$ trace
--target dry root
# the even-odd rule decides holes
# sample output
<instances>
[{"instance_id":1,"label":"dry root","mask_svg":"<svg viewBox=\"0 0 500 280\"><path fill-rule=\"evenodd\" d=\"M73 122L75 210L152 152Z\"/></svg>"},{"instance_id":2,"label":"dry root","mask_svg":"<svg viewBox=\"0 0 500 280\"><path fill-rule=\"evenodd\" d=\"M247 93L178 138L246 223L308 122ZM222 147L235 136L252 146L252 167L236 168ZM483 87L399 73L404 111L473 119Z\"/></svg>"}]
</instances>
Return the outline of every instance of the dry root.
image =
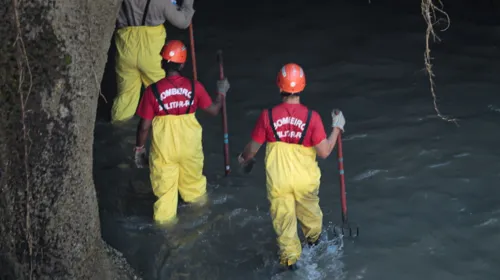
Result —
<instances>
[{"instance_id":1,"label":"dry root","mask_svg":"<svg viewBox=\"0 0 500 280\"><path fill-rule=\"evenodd\" d=\"M12 4L14 13L14 19L17 35L14 44L17 50L18 78L18 93L20 101L22 131L23 137L24 154L23 155L25 179L26 183L25 188L25 208L26 212L25 221L25 232L26 242L28 246L29 269L28 278L33 279L33 259L34 249L32 232L31 227L32 222L30 214L31 212L31 194L29 162L29 143L31 142L29 134L29 129L26 122L27 112L26 108L30 93L31 93L33 82L33 78L26 49L24 44L22 31L19 16L19 2L16 0L12 0ZM28 79L28 87L25 92L25 77L27 73Z\"/></svg>"},{"instance_id":2,"label":"dry root","mask_svg":"<svg viewBox=\"0 0 500 280\"><path fill-rule=\"evenodd\" d=\"M427 24L426 36L425 37L426 43L426 47L424 57L426 71L429 77L430 86L431 92L433 99L434 108L437 114L437 116L446 121L455 123L458 127L457 119L448 117L441 114L437 104L437 97L435 91L435 84L433 79L434 75L432 70L432 66L430 52L430 38L432 37L433 41L440 41L440 38L435 34L434 25L444 21L447 25L440 31L445 31L449 28L450 24L450 20L449 16L443 9L443 3L439 0L421 0L421 12ZM439 13L445 17L443 20L443 18L437 19L437 13ZM433 2L437 2L438 6L437 5Z\"/></svg>"}]
</instances>

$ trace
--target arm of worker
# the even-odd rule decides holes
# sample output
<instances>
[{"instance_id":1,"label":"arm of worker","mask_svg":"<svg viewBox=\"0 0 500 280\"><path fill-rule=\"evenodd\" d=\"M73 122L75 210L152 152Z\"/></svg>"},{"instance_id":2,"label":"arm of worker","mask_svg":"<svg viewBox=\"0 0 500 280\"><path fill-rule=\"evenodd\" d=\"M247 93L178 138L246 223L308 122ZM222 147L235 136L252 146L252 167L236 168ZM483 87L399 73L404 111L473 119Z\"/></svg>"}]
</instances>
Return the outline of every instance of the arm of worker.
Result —
<instances>
[{"instance_id":1,"label":"arm of worker","mask_svg":"<svg viewBox=\"0 0 500 280\"><path fill-rule=\"evenodd\" d=\"M150 120L145 119L141 118L138 125L136 135L136 148L144 148L152 123L152 121Z\"/></svg>"},{"instance_id":2,"label":"arm of worker","mask_svg":"<svg viewBox=\"0 0 500 280\"><path fill-rule=\"evenodd\" d=\"M243 152L238 156L238 161L240 165L245 165L253 161L254 158L257 153L262 145L262 144L259 143L253 140L251 140L245 147Z\"/></svg>"},{"instance_id":3,"label":"arm of worker","mask_svg":"<svg viewBox=\"0 0 500 280\"><path fill-rule=\"evenodd\" d=\"M246 145L242 153L238 154L238 162L243 169L245 173L249 173L252 169L255 162L254 158L257 153L261 147L266 141L266 123L268 120L267 114L267 110L264 110L260 115L255 125L251 135L252 140Z\"/></svg>"},{"instance_id":4,"label":"arm of worker","mask_svg":"<svg viewBox=\"0 0 500 280\"><path fill-rule=\"evenodd\" d=\"M332 110L332 127L333 129L328 138L325 139L315 146L317 154L320 158L326 159L330 155L334 148L336 144L339 135L341 131L344 131L345 119L341 111L337 110Z\"/></svg>"},{"instance_id":5,"label":"arm of worker","mask_svg":"<svg viewBox=\"0 0 500 280\"><path fill-rule=\"evenodd\" d=\"M262 144L259 143L253 140L251 140L246 146L243 152L238 155L238 162L243 171L243 173L247 174L251 172L256 161L254 158L256 154L262 145Z\"/></svg>"},{"instance_id":6,"label":"arm of worker","mask_svg":"<svg viewBox=\"0 0 500 280\"><path fill-rule=\"evenodd\" d=\"M136 135L136 145L134 149L134 161L137 168L143 168L148 165L148 159L147 152L145 146L146 141L151 127L152 121L141 118L138 125Z\"/></svg>"},{"instance_id":7,"label":"arm of worker","mask_svg":"<svg viewBox=\"0 0 500 280\"><path fill-rule=\"evenodd\" d=\"M204 109L203 110L212 116L217 116L222 106L222 99L226 97L223 96L223 94L218 94L216 100L208 107Z\"/></svg>"},{"instance_id":8,"label":"arm of worker","mask_svg":"<svg viewBox=\"0 0 500 280\"><path fill-rule=\"evenodd\" d=\"M218 94L216 100L210 106L206 107L200 106L204 111L213 116L219 115L218 114L222 106L222 102L224 98L226 98L227 93L230 87L230 85L227 79L228 78L221 80L217 81L217 88ZM206 96L210 99L207 92Z\"/></svg>"},{"instance_id":9,"label":"arm of worker","mask_svg":"<svg viewBox=\"0 0 500 280\"><path fill-rule=\"evenodd\" d=\"M148 137L149 131L152 125L152 121L156 113L154 108L155 108L151 98L152 94L149 86L144 93L140 103L136 112L141 118L138 125L136 133L136 144L134 150L134 160L137 168L143 168L148 165L148 159L146 150L145 145Z\"/></svg>"},{"instance_id":10,"label":"arm of worker","mask_svg":"<svg viewBox=\"0 0 500 280\"><path fill-rule=\"evenodd\" d=\"M166 20L176 27L182 29L188 28L191 23L193 16L195 12L193 5L194 0L184 0L182 6L179 8L176 4L171 1L166 1L166 6L164 11Z\"/></svg>"}]
</instances>

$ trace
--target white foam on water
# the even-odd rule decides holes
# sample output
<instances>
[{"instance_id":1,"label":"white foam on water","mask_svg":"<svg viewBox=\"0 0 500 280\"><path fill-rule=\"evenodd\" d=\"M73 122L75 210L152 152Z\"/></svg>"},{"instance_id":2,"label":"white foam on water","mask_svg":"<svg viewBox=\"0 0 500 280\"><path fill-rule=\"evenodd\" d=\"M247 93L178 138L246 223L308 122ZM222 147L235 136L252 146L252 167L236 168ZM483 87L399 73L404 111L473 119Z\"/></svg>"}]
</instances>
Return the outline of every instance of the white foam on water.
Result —
<instances>
[{"instance_id":1,"label":"white foam on water","mask_svg":"<svg viewBox=\"0 0 500 280\"><path fill-rule=\"evenodd\" d=\"M489 218L489 219L485 221L478 225L480 227L482 227L494 225L498 223L498 219L494 218Z\"/></svg>"},{"instance_id":2,"label":"white foam on water","mask_svg":"<svg viewBox=\"0 0 500 280\"><path fill-rule=\"evenodd\" d=\"M401 176L397 177L386 177L386 180L403 180L407 178L406 176Z\"/></svg>"},{"instance_id":3,"label":"white foam on water","mask_svg":"<svg viewBox=\"0 0 500 280\"><path fill-rule=\"evenodd\" d=\"M461 153L453 156L456 158L459 158L466 157L470 156L470 153Z\"/></svg>"},{"instance_id":4,"label":"white foam on water","mask_svg":"<svg viewBox=\"0 0 500 280\"><path fill-rule=\"evenodd\" d=\"M135 230L139 231L153 229L155 227L151 220L143 217L135 216L130 216L118 220L119 223L121 223L123 228L128 230L135 231Z\"/></svg>"},{"instance_id":5,"label":"white foam on water","mask_svg":"<svg viewBox=\"0 0 500 280\"><path fill-rule=\"evenodd\" d=\"M215 205L223 204L227 202L230 199L235 198L231 195L221 195L218 197L213 199L212 202Z\"/></svg>"},{"instance_id":6,"label":"white foam on water","mask_svg":"<svg viewBox=\"0 0 500 280\"><path fill-rule=\"evenodd\" d=\"M384 172L388 172L388 170L372 169L367 171L366 171L360 174L355 176L353 179L353 180L358 181L360 181L374 176L378 174L379 173Z\"/></svg>"},{"instance_id":7,"label":"white foam on water","mask_svg":"<svg viewBox=\"0 0 500 280\"><path fill-rule=\"evenodd\" d=\"M368 136L368 134L352 134L354 135L343 136L342 139L344 141L351 141L351 140L367 138Z\"/></svg>"},{"instance_id":8,"label":"white foam on water","mask_svg":"<svg viewBox=\"0 0 500 280\"><path fill-rule=\"evenodd\" d=\"M245 226L249 223L254 222L260 222L265 220L265 218L261 216L247 216L249 217L245 217L241 222L237 223L240 227L244 227Z\"/></svg>"},{"instance_id":9,"label":"white foam on water","mask_svg":"<svg viewBox=\"0 0 500 280\"><path fill-rule=\"evenodd\" d=\"M490 104L489 106L488 104L488 109L494 112L499 113L500 113L500 108L494 105Z\"/></svg>"},{"instance_id":10,"label":"white foam on water","mask_svg":"<svg viewBox=\"0 0 500 280\"><path fill-rule=\"evenodd\" d=\"M452 161L447 161L445 162L439 163L430 165L427 167L432 168L437 168L449 165L451 162Z\"/></svg>"},{"instance_id":11,"label":"white foam on water","mask_svg":"<svg viewBox=\"0 0 500 280\"><path fill-rule=\"evenodd\" d=\"M438 153L439 151L436 149L432 149L430 150L421 150L418 155L420 156L429 155L434 155Z\"/></svg>"},{"instance_id":12,"label":"white foam on water","mask_svg":"<svg viewBox=\"0 0 500 280\"><path fill-rule=\"evenodd\" d=\"M283 280L287 279L300 280L343 280L346 276L343 270L344 268L344 264L342 260L343 250L343 236L335 236L329 240L328 235L329 233L333 235L334 230L333 226L330 226L322 232L321 241L317 246L310 247L306 246L303 248L301 257L297 264L299 269L295 271L283 271L272 276L271 280ZM277 261L273 266L279 267Z\"/></svg>"}]
</instances>

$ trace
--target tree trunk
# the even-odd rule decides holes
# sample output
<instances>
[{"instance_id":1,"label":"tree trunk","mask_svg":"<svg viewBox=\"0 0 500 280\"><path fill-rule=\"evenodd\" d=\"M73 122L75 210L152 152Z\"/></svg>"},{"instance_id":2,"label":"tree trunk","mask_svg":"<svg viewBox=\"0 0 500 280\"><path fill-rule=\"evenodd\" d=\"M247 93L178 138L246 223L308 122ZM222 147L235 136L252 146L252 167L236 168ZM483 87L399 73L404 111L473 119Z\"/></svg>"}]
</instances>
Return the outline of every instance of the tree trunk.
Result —
<instances>
[{"instance_id":1,"label":"tree trunk","mask_svg":"<svg viewBox=\"0 0 500 280\"><path fill-rule=\"evenodd\" d=\"M130 275L120 275L101 238L97 202L92 175L92 156L93 134L100 83L120 0L62 0L58 1L28 0L10 0L2 6L0 14L1 20L0 81L1 87L0 106L0 279L128 279Z\"/></svg>"}]
</instances>

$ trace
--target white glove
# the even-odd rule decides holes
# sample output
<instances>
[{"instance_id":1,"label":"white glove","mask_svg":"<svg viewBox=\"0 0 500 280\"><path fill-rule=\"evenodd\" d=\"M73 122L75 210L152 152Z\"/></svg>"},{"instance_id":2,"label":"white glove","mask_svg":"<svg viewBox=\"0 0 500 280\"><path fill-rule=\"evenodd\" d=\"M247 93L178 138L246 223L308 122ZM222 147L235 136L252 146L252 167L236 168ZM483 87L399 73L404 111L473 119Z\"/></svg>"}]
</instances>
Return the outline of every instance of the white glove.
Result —
<instances>
[{"instance_id":1,"label":"white glove","mask_svg":"<svg viewBox=\"0 0 500 280\"><path fill-rule=\"evenodd\" d=\"M134 161L137 168L143 168L147 166L148 166L148 158L145 147L143 146L141 147L135 147L134 151L135 153Z\"/></svg>"},{"instance_id":2,"label":"white glove","mask_svg":"<svg viewBox=\"0 0 500 280\"><path fill-rule=\"evenodd\" d=\"M226 77L225 79L217 81L217 89L218 93L222 94L222 95L226 96L227 91L230 89L230 85Z\"/></svg>"},{"instance_id":3,"label":"white glove","mask_svg":"<svg viewBox=\"0 0 500 280\"><path fill-rule=\"evenodd\" d=\"M344 132L344 128L346 121L343 115L342 111L338 110L339 109L334 109L331 114L332 116L332 127L337 127Z\"/></svg>"}]
</instances>

